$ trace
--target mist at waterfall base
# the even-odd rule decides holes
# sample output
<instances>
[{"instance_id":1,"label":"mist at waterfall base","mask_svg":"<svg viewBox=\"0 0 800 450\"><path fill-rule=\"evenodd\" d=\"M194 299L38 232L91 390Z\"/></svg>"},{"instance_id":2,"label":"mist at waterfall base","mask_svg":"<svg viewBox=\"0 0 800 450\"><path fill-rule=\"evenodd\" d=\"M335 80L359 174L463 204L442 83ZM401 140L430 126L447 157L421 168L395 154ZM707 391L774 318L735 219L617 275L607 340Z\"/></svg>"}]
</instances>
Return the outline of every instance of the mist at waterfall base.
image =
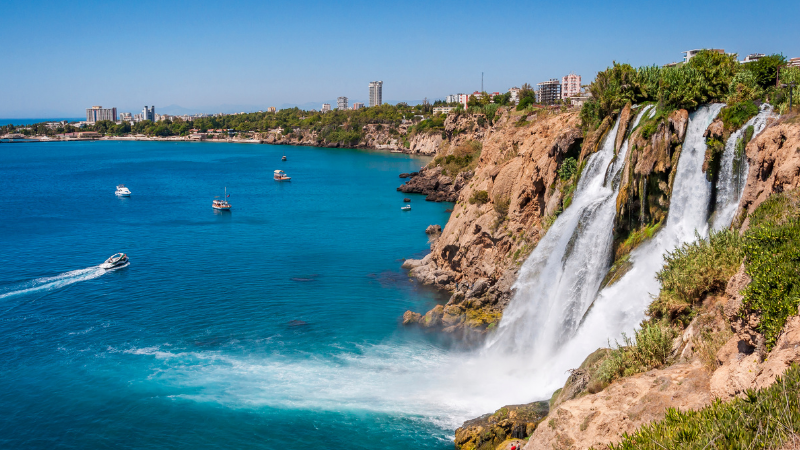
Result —
<instances>
[{"instance_id":1,"label":"mist at waterfall base","mask_svg":"<svg viewBox=\"0 0 800 450\"><path fill-rule=\"evenodd\" d=\"M563 212L522 267L514 296L496 333L481 350L464 350L397 323L404 310L426 311L443 298L409 281L399 267L401 258L423 255L428 243L422 231L429 224L447 222L446 204L432 204L414 195L412 212L401 213L397 173L414 171L422 162L405 156L353 150L187 143L118 142L25 144L25 152L13 152L14 143L0 148L0 188L12 206L1 226L4 238L0 261L0 408L12 419L0 422L0 442L4 448L90 448L113 446L136 448L276 448L291 445L360 448L452 448L452 431L464 421L508 405L547 398L591 352L637 327L658 285L654 277L668 249L707 234L710 186L701 170L705 149L703 133L723 105L710 105L692 113L678 166L667 223L654 238L632 253L633 268L616 284L597 292L610 262L611 226L628 141L613 155L618 123L588 162L571 206ZM122 270L98 274L93 265L119 249L131 254L131 266ZM208 203L227 184L235 210L230 214L213 214ZM130 199L115 199L110 189L124 181L134 193ZM293 176L291 184L274 183L268 176L277 167ZM288 165L276 165L282 153L289 152ZM636 114L635 123L654 110L647 108Z\"/></svg>"}]
</instances>

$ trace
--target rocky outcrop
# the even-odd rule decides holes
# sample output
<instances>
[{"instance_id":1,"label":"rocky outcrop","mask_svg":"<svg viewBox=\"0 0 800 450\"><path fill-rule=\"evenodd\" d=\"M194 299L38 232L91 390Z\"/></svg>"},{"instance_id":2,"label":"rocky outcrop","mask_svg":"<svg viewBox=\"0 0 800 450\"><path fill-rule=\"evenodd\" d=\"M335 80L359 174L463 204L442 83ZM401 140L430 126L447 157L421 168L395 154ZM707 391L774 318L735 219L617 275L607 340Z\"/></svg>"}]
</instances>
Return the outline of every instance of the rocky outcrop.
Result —
<instances>
[{"instance_id":1,"label":"rocky outcrop","mask_svg":"<svg viewBox=\"0 0 800 450\"><path fill-rule=\"evenodd\" d=\"M410 178L408 182L397 188L398 191L406 193L413 193L426 195L426 201L443 202L456 202L459 193L472 176L472 172L464 172L460 173L454 178L443 174L443 169L440 167L427 167L420 170L418 174Z\"/></svg>"},{"instance_id":2,"label":"rocky outcrop","mask_svg":"<svg viewBox=\"0 0 800 450\"><path fill-rule=\"evenodd\" d=\"M739 208L739 217L752 213L762 202L772 194L787 191L800 186L800 115L795 114L785 116L770 124L757 136L750 141L745 149L749 164L749 172ZM749 219L745 218L742 229L746 230L749 224Z\"/></svg>"},{"instance_id":3,"label":"rocky outcrop","mask_svg":"<svg viewBox=\"0 0 800 450\"><path fill-rule=\"evenodd\" d=\"M479 418L465 422L463 426L457 429L455 433L455 447L461 450L493 450L505 443L507 447L524 443L523 439L530 436L548 412L547 402L535 402L530 404L505 406L492 414L488 414Z\"/></svg>"},{"instance_id":4,"label":"rocky outcrop","mask_svg":"<svg viewBox=\"0 0 800 450\"><path fill-rule=\"evenodd\" d=\"M409 138L409 147L405 150L406 153L426 155L430 156L435 155L440 148L443 142L442 133L427 133L425 134L415 134Z\"/></svg>"},{"instance_id":5,"label":"rocky outcrop","mask_svg":"<svg viewBox=\"0 0 800 450\"><path fill-rule=\"evenodd\" d=\"M445 122L450 134L464 126L472 139L484 133L478 166L457 194L454 210L440 237L433 244L431 254L421 261L407 261L404 267L410 269L410 274L424 283L438 286L453 292L450 301L445 305L441 327L448 331L463 329L486 330L499 321L503 310L510 298L511 289L519 266L541 237L547 225L545 219L557 210L561 200L557 171L566 155L579 156L582 137L577 112L551 113L531 116L532 121L524 126L517 126L518 117L510 111L500 110L493 126L484 132L477 128L480 117L461 116ZM413 177L403 192L431 193L444 184L438 168L429 168L430 176Z\"/></svg>"}]
</instances>

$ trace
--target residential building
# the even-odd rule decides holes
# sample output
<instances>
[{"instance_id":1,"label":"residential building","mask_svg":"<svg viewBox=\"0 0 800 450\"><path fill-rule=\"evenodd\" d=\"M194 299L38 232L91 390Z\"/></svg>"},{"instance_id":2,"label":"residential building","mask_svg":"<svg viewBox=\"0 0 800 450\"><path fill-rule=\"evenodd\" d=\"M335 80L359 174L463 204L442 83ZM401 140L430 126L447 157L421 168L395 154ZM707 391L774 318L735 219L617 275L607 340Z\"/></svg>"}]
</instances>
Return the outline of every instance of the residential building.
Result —
<instances>
[{"instance_id":1,"label":"residential building","mask_svg":"<svg viewBox=\"0 0 800 450\"><path fill-rule=\"evenodd\" d=\"M755 53L754 54L750 54L746 56L744 60L743 60L739 62L743 64L753 62L758 60L766 56L765 54Z\"/></svg>"},{"instance_id":2,"label":"residential building","mask_svg":"<svg viewBox=\"0 0 800 450\"><path fill-rule=\"evenodd\" d=\"M331 110L331 105L327 103L323 103L321 108L321 112L323 113L328 112Z\"/></svg>"},{"instance_id":3,"label":"residential building","mask_svg":"<svg viewBox=\"0 0 800 450\"><path fill-rule=\"evenodd\" d=\"M562 77L561 86L561 98L565 99L579 95L581 91L581 76L571 73L566 76Z\"/></svg>"},{"instance_id":4,"label":"residential building","mask_svg":"<svg viewBox=\"0 0 800 450\"><path fill-rule=\"evenodd\" d=\"M439 114L448 114L456 108L454 107L434 107L433 109L433 113L434 115Z\"/></svg>"},{"instance_id":5,"label":"residential building","mask_svg":"<svg viewBox=\"0 0 800 450\"><path fill-rule=\"evenodd\" d=\"M353 110L357 110L362 108L364 107L364 103L356 102L354 104L353 102L352 108Z\"/></svg>"},{"instance_id":6,"label":"residential building","mask_svg":"<svg viewBox=\"0 0 800 450\"><path fill-rule=\"evenodd\" d=\"M561 99L561 85L557 79L550 79L549 81L543 82L537 84L537 102L543 104L552 104Z\"/></svg>"},{"instance_id":7,"label":"residential building","mask_svg":"<svg viewBox=\"0 0 800 450\"><path fill-rule=\"evenodd\" d=\"M695 50L684 51L684 61L682 62L689 62L690 59L695 56L699 53L704 50L706 50L719 53L721 54L725 54L725 53L724 49L693 49Z\"/></svg>"},{"instance_id":8,"label":"residential building","mask_svg":"<svg viewBox=\"0 0 800 450\"><path fill-rule=\"evenodd\" d=\"M338 97L337 100L337 109L341 111L347 110L348 108L348 98L346 97Z\"/></svg>"},{"instance_id":9,"label":"residential building","mask_svg":"<svg viewBox=\"0 0 800 450\"><path fill-rule=\"evenodd\" d=\"M521 90L520 88L516 87L511 87L508 92L510 93L510 102L514 103L518 103L519 101L519 94Z\"/></svg>"},{"instance_id":10,"label":"residential building","mask_svg":"<svg viewBox=\"0 0 800 450\"><path fill-rule=\"evenodd\" d=\"M572 106L580 107L591 97L587 95L586 96L582 96L578 95L580 96L574 96L569 98L570 102Z\"/></svg>"},{"instance_id":11,"label":"residential building","mask_svg":"<svg viewBox=\"0 0 800 450\"><path fill-rule=\"evenodd\" d=\"M787 66L792 67L800 67L800 57L790 58L787 64Z\"/></svg>"},{"instance_id":12,"label":"residential building","mask_svg":"<svg viewBox=\"0 0 800 450\"><path fill-rule=\"evenodd\" d=\"M124 113L120 113L118 117L119 121L122 121L133 122L133 117L131 113L130 112L126 112Z\"/></svg>"},{"instance_id":13,"label":"residential building","mask_svg":"<svg viewBox=\"0 0 800 450\"><path fill-rule=\"evenodd\" d=\"M276 111L276 107L272 106L270 107L268 107L267 110L268 113L275 113Z\"/></svg>"},{"instance_id":14,"label":"residential building","mask_svg":"<svg viewBox=\"0 0 800 450\"><path fill-rule=\"evenodd\" d=\"M382 81L374 81L369 83L369 105L370 107L382 105Z\"/></svg>"},{"instance_id":15,"label":"residential building","mask_svg":"<svg viewBox=\"0 0 800 450\"><path fill-rule=\"evenodd\" d=\"M155 122L155 110L153 105L149 108L145 105L142 111L142 121L148 120L154 122Z\"/></svg>"},{"instance_id":16,"label":"residential building","mask_svg":"<svg viewBox=\"0 0 800 450\"><path fill-rule=\"evenodd\" d=\"M469 97L469 95L465 94L458 94L458 99L457 101L463 105L464 109L467 109L468 105Z\"/></svg>"},{"instance_id":17,"label":"residential building","mask_svg":"<svg viewBox=\"0 0 800 450\"><path fill-rule=\"evenodd\" d=\"M446 98L446 103L451 104L449 103L454 103L458 102L458 96L461 94L457 94L453 95L448 95Z\"/></svg>"},{"instance_id":18,"label":"residential building","mask_svg":"<svg viewBox=\"0 0 800 450\"><path fill-rule=\"evenodd\" d=\"M87 123L94 123L100 121L107 120L117 122L117 109L115 108L105 109L100 106L94 106L86 110L87 118Z\"/></svg>"}]
</instances>

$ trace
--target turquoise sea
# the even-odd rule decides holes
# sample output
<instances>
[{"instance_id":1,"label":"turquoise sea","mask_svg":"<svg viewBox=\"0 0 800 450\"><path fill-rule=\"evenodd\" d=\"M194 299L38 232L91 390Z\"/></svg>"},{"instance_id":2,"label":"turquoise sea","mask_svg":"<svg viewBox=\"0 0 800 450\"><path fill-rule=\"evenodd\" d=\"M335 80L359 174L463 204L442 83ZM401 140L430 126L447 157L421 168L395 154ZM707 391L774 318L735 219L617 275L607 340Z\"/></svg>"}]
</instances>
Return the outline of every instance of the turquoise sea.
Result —
<instances>
[{"instance_id":1,"label":"turquoise sea","mask_svg":"<svg viewBox=\"0 0 800 450\"><path fill-rule=\"evenodd\" d=\"M423 196L411 195L413 210L402 213L399 173L417 170L427 161L405 155L359 150L236 144L144 142L72 142L60 143L0 144L0 191L4 201L0 237L0 449L107 448L154 449L245 448L451 449L453 430L467 410L446 400L457 397L425 383L443 362L461 351L456 344L399 324L404 310L426 311L442 296L409 280L401 265L403 258L423 256L428 248L426 225L446 223L452 204L425 202ZM95 267L116 251L130 254L130 266L109 273ZM234 210L228 213L214 212L210 201L226 187ZM271 171L283 168L292 178L291 182L274 182ZM131 198L116 198L113 190L122 182L132 190Z\"/></svg>"}]
</instances>

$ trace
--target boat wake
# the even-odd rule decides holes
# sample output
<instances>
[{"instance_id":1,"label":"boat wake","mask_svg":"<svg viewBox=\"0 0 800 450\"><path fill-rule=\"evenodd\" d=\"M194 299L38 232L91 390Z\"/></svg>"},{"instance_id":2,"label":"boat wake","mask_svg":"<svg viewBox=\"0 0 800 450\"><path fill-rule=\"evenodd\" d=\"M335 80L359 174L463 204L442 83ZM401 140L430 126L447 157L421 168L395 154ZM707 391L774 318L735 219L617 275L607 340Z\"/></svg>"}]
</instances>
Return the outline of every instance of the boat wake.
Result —
<instances>
[{"instance_id":1,"label":"boat wake","mask_svg":"<svg viewBox=\"0 0 800 450\"><path fill-rule=\"evenodd\" d=\"M108 271L97 266L93 266L88 268L66 272L52 277L42 277L29 281L15 284L4 288L0 288L0 300L12 297L42 292L47 292L62 288L79 282L94 279L99 277Z\"/></svg>"}]
</instances>

